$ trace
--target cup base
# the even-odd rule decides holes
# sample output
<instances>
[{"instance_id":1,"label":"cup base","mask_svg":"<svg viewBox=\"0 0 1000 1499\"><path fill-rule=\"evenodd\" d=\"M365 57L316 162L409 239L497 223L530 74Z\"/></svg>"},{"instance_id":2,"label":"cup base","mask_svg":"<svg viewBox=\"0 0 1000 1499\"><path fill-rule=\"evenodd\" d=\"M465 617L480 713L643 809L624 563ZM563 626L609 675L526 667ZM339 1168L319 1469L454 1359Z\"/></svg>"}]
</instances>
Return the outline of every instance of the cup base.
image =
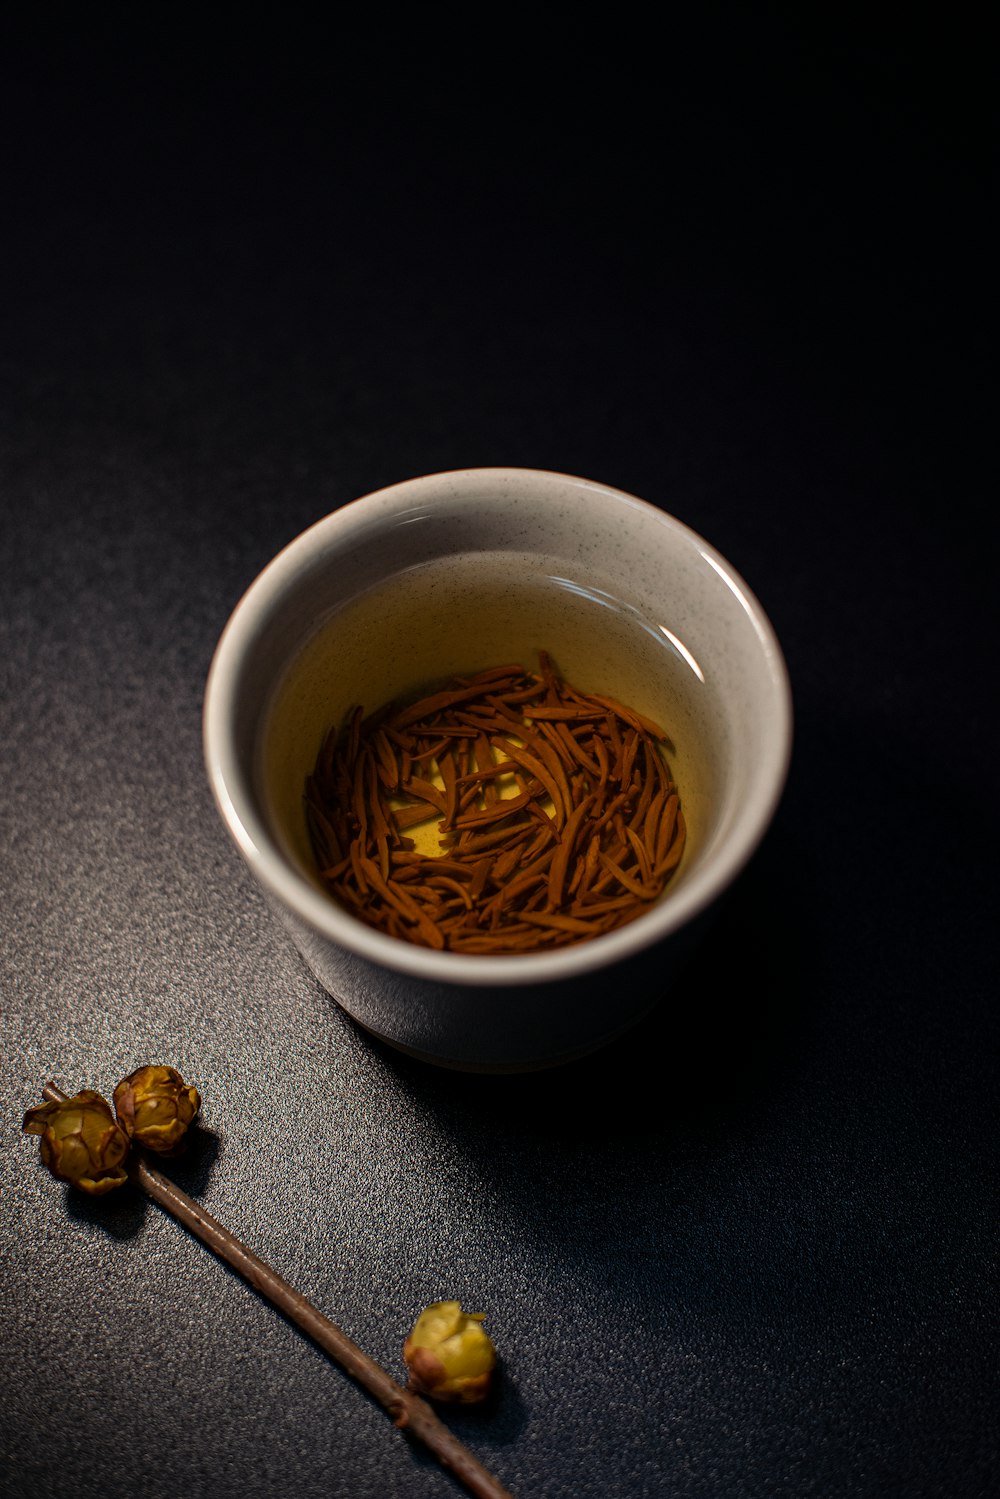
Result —
<instances>
[{"instance_id":1,"label":"cup base","mask_svg":"<svg viewBox=\"0 0 1000 1499\"><path fill-rule=\"evenodd\" d=\"M680 932L614 966L556 982L481 986L434 983L374 964L356 954L332 946L273 900L272 908L319 985L360 1028L379 1041L408 1056L449 1070L484 1073L522 1073L559 1067L593 1053L619 1039L667 999L679 969L686 964L713 917L710 910Z\"/></svg>"}]
</instances>

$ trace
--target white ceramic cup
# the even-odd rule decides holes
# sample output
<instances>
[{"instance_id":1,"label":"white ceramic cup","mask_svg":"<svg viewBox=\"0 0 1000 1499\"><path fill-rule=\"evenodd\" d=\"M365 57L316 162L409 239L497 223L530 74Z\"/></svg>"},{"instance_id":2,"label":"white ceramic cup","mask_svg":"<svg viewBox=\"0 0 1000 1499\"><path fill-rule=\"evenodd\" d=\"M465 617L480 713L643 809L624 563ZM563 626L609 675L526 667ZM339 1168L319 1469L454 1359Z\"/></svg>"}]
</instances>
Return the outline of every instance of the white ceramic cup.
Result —
<instances>
[{"instance_id":1,"label":"white ceramic cup","mask_svg":"<svg viewBox=\"0 0 1000 1499\"><path fill-rule=\"evenodd\" d=\"M293 540L260 574L236 608L219 642L207 683L203 740L210 783L225 826L318 981L357 1022L390 1044L430 1061L467 1069L504 1070L548 1065L594 1049L628 1028L668 992L670 977L704 916L748 861L772 818L786 776L791 744L790 689L783 657L770 624L748 587L716 551L682 523L641 500L598 483L545 471L497 468L447 472L404 481L342 507ZM516 660L534 670L538 648L550 651L563 677L582 689L611 694L664 726L689 830L684 858L662 897L644 915L611 934L556 950L516 956L479 956L437 951L387 936L357 920L323 889L312 860L303 810L304 783L327 729L360 702L368 712L442 678Z\"/></svg>"}]
</instances>

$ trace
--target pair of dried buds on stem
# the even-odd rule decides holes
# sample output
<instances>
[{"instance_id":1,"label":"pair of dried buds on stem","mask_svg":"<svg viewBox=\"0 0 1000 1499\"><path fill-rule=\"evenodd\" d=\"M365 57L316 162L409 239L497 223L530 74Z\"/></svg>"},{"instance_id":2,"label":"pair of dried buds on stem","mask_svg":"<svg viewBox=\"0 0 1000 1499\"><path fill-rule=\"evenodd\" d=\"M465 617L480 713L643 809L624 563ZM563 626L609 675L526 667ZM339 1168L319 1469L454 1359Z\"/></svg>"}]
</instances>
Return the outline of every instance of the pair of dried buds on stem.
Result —
<instances>
[{"instance_id":1,"label":"pair of dried buds on stem","mask_svg":"<svg viewBox=\"0 0 1000 1499\"><path fill-rule=\"evenodd\" d=\"M172 1067L149 1065L136 1069L116 1086L113 1095L115 1114L102 1094L88 1088L60 1101L50 1101L29 1109L24 1118L23 1131L41 1136L40 1151L43 1163L55 1177L93 1196L101 1196L123 1185L128 1179L125 1163L133 1144L165 1157L177 1153L200 1107L200 1094Z\"/></svg>"},{"instance_id":2,"label":"pair of dried buds on stem","mask_svg":"<svg viewBox=\"0 0 1000 1499\"><path fill-rule=\"evenodd\" d=\"M436 1301L419 1316L402 1348L410 1385L403 1388L301 1294L140 1154L132 1171L137 1185L307 1333L378 1401L399 1426L421 1441L478 1499L512 1499L507 1490L456 1438L422 1397L459 1404L480 1401L488 1394L496 1361L493 1343L482 1327L483 1315L464 1312L458 1301ZM130 1074L113 1091L117 1120L105 1098L89 1088L69 1097L52 1082L43 1089L47 1102L29 1110L23 1119L24 1132L40 1135L41 1159L52 1174L91 1195L103 1196L129 1179L123 1165L133 1144L162 1157L176 1154L200 1107L200 1096L173 1068L147 1065Z\"/></svg>"},{"instance_id":3,"label":"pair of dried buds on stem","mask_svg":"<svg viewBox=\"0 0 1000 1499\"><path fill-rule=\"evenodd\" d=\"M102 1196L128 1181L124 1163L133 1144L166 1158L177 1154L200 1107L200 1094L172 1067L148 1065L134 1071L117 1085L113 1094L115 1115L102 1094L90 1089L33 1107L24 1116L23 1131L41 1136L40 1153L44 1164L55 1177L91 1195ZM464 1313L458 1301L445 1300L433 1303L420 1315L406 1340L403 1351L412 1389L442 1401L467 1404L482 1400L488 1394L496 1358L492 1342L482 1327L483 1315Z\"/></svg>"}]
</instances>

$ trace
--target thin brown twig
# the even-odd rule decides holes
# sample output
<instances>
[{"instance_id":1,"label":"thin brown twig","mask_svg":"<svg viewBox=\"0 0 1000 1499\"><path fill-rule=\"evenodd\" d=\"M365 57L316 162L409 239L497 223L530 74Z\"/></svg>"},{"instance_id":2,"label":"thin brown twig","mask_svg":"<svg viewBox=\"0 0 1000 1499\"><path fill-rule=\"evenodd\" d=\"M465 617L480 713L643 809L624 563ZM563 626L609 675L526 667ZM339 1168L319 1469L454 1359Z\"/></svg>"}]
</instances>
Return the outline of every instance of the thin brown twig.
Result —
<instances>
[{"instance_id":1,"label":"thin brown twig","mask_svg":"<svg viewBox=\"0 0 1000 1499\"><path fill-rule=\"evenodd\" d=\"M477 1499L514 1499L510 1493L448 1429L425 1400L400 1385L304 1296L203 1209L198 1203L143 1157L133 1156L132 1176L140 1188L300 1328L381 1404L396 1424L425 1444L437 1458ZM45 1100L61 1102L68 1096L51 1080L42 1090Z\"/></svg>"}]
</instances>

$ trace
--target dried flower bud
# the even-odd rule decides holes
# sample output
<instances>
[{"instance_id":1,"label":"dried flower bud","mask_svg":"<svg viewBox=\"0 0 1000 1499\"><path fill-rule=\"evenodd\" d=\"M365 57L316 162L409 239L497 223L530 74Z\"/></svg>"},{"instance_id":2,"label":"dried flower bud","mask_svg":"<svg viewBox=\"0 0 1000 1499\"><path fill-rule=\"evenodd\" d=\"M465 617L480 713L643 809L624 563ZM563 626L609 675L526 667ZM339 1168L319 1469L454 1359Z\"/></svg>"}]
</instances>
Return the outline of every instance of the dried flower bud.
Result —
<instances>
[{"instance_id":1,"label":"dried flower bud","mask_svg":"<svg viewBox=\"0 0 1000 1499\"><path fill-rule=\"evenodd\" d=\"M488 1393L496 1360L494 1346L482 1326L484 1314L464 1314L458 1301L446 1300L433 1303L422 1312L404 1344L403 1356L409 1372L409 1386L416 1392L438 1400L461 1403L473 1403L484 1399Z\"/></svg>"},{"instance_id":2,"label":"dried flower bud","mask_svg":"<svg viewBox=\"0 0 1000 1499\"><path fill-rule=\"evenodd\" d=\"M186 1085L178 1072L171 1067L150 1065L139 1068L119 1083L115 1089L113 1097L119 1123L133 1143L158 1153L167 1154L176 1151L200 1107L200 1096L194 1087Z\"/></svg>"},{"instance_id":3,"label":"dried flower bud","mask_svg":"<svg viewBox=\"0 0 1000 1499\"><path fill-rule=\"evenodd\" d=\"M41 1135L40 1150L42 1162L52 1174L91 1195L102 1195L125 1183L127 1174L122 1165L129 1152L128 1138L116 1122L108 1102L96 1091L87 1089L59 1102L46 1102L27 1111L23 1123L23 1132Z\"/></svg>"}]
</instances>

